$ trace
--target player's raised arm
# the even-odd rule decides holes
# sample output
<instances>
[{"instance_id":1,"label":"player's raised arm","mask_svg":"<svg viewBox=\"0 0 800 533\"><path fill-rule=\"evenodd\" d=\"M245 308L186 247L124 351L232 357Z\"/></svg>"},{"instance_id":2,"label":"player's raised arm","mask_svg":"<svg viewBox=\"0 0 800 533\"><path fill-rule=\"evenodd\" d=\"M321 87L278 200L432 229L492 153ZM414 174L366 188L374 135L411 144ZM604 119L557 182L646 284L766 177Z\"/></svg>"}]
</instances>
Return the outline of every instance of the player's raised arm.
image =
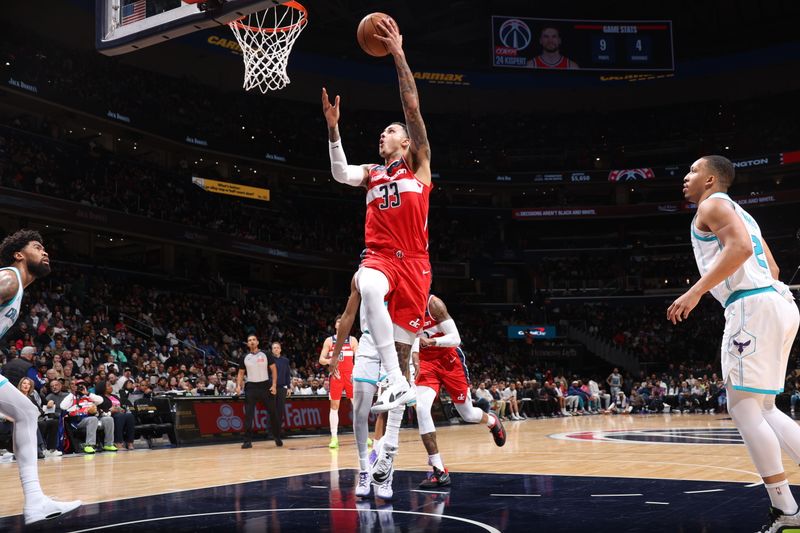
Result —
<instances>
[{"instance_id":1,"label":"player's raised arm","mask_svg":"<svg viewBox=\"0 0 800 533\"><path fill-rule=\"evenodd\" d=\"M406 60L402 45L402 36L397 25L393 19L389 18L379 21L379 27L385 35L374 35L384 43L394 59L398 75L401 98L409 137L411 141L409 149L411 167L418 179L427 185L431 183L430 159L431 155L426 128L420 111L419 98L413 74Z\"/></svg>"},{"instance_id":2,"label":"player's raised arm","mask_svg":"<svg viewBox=\"0 0 800 533\"><path fill-rule=\"evenodd\" d=\"M326 89L322 87L322 107L328 129L329 152L331 163L331 171L334 178L337 182L356 187L363 187L367 178L369 165L348 165L338 128L338 123L340 115L340 96L336 95L332 103Z\"/></svg>"}]
</instances>

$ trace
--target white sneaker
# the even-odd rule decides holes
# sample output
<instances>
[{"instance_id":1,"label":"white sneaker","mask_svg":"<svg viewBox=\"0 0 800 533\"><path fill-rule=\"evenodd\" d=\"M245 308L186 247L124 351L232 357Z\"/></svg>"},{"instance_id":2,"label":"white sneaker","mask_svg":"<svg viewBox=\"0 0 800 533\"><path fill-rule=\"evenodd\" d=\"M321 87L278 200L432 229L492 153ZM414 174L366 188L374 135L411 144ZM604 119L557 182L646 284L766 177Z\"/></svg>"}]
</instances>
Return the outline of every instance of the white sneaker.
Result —
<instances>
[{"instance_id":1,"label":"white sneaker","mask_svg":"<svg viewBox=\"0 0 800 533\"><path fill-rule=\"evenodd\" d=\"M378 450L375 461L370 468L370 476L373 483L380 484L391 478L393 471L393 464L394 458L398 450L396 446L389 445L382 441L380 450Z\"/></svg>"},{"instance_id":2,"label":"white sneaker","mask_svg":"<svg viewBox=\"0 0 800 533\"><path fill-rule=\"evenodd\" d=\"M59 457L63 455L62 451L56 450L45 450L44 453L45 458L55 457Z\"/></svg>"},{"instance_id":3,"label":"white sneaker","mask_svg":"<svg viewBox=\"0 0 800 533\"><path fill-rule=\"evenodd\" d=\"M13 453L6 451L0 457L0 463L10 463L14 461L15 457Z\"/></svg>"},{"instance_id":4,"label":"white sneaker","mask_svg":"<svg viewBox=\"0 0 800 533\"><path fill-rule=\"evenodd\" d=\"M368 471L366 472L359 472L357 484L355 490L355 496L365 498L369 496L371 488L369 480L370 476Z\"/></svg>"},{"instance_id":5,"label":"white sneaker","mask_svg":"<svg viewBox=\"0 0 800 533\"><path fill-rule=\"evenodd\" d=\"M388 383L385 388L371 408L371 412L376 413L386 412L400 406L402 406L416 399L416 389L410 385L404 377L400 376L392 382Z\"/></svg>"},{"instance_id":6,"label":"white sneaker","mask_svg":"<svg viewBox=\"0 0 800 533\"><path fill-rule=\"evenodd\" d=\"M393 478L393 471L389 476L384 482L380 483L374 483L375 495L378 498L385 500L391 500L393 497L393 490L392 486Z\"/></svg>"},{"instance_id":7,"label":"white sneaker","mask_svg":"<svg viewBox=\"0 0 800 533\"><path fill-rule=\"evenodd\" d=\"M780 510L774 507L770 507L768 523L759 530L759 533L778 533L788 526L800 526L800 510L791 515L786 515Z\"/></svg>"},{"instance_id":8,"label":"white sneaker","mask_svg":"<svg viewBox=\"0 0 800 533\"><path fill-rule=\"evenodd\" d=\"M43 520L51 520L76 509L83 503L79 500L64 502L56 501L46 497L41 502L29 508L26 506L23 513L26 526Z\"/></svg>"}]
</instances>

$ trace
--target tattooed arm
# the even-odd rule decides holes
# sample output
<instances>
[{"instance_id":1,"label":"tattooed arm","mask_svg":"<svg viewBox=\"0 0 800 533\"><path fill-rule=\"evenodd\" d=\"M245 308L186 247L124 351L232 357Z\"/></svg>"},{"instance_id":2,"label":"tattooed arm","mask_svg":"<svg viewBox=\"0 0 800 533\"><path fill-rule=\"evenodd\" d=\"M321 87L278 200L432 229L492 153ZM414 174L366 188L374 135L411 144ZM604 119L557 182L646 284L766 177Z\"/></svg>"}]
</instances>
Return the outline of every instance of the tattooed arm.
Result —
<instances>
[{"instance_id":1,"label":"tattooed arm","mask_svg":"<svg viewBox=\"0 0 800 533\"><path fill-rule=\"evenodd\" d=\"M406 60L402 45L402 36L396 23L390 18L379 21L379 26L384 35L376 35L377 38L384 42L387 48L394 58L398 75L401 98L409 137L411 142L409 149L411 167L418 179L427 185L431 183L430 159L431 155L426 128L420 112L418 94L413 74Z\"/></svg>"}]
</instances>

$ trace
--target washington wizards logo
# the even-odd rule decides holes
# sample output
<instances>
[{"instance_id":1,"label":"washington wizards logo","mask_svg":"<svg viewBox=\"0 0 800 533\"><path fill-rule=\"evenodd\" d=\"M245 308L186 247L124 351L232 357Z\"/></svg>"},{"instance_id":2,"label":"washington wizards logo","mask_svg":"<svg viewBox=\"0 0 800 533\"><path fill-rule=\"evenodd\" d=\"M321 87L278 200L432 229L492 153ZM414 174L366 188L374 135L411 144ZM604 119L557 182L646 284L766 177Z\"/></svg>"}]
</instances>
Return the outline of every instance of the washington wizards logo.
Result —
<instances>
[{"instance_id":1,"label":"washington wizards logo","mask_svg":"<svg viewBox=\"0 0 800 533\"><path fill-rule=\"evenodd\" d=\"M706 428L654 429L628 430L601 430L578 432L572 432L549 435L550 438L559 440L630 443L649 444L681 444L720 445L743 444L743 440L735 427L710 427Z\"/></svg>"}]
</instances>

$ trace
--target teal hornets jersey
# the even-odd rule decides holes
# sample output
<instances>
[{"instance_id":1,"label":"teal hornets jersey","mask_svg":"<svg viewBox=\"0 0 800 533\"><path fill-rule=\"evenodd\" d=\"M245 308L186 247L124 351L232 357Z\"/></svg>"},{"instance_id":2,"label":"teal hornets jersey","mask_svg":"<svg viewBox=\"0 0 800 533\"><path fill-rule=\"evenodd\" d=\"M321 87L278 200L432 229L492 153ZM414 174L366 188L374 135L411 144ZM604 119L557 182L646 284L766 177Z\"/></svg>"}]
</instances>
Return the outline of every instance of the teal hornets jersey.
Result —
<instances>
[{"instance_id":1,"label":"teal hornets jersey","mask_svg":"<svg viewBox=\"0 0 800 533\"><path fill-rule=\"evenodd\" d=\"M708 199L717 198L724 199L731 203L737 215L743 222L750 236L754 252L739 269L709 292L724 306L733 292L763 288L773 285L775 281L772 277L763 246L764 241L758 224L747 212L726 194L721 192L712 194ZM694 218L691 224L691 241L697 265L701 275L705 275L713 266L724 247L713 233L701 231L696 227Z\"/></svg>"},{"instance_id":2,"label":"teal hornets jersey","mask_svg":"<svg viewBox=\"0 0 800 533\"><path fill-rule=\"evenodd\" d=\"M13 271L17 277L18 283L18 290L16 295L8 302L0 306L0 337L1 339L14 324L18 318L24 289L20 273L17 268L13 267L0 268L0 271L5 270Z\"/></svg>"}]
</instances>

